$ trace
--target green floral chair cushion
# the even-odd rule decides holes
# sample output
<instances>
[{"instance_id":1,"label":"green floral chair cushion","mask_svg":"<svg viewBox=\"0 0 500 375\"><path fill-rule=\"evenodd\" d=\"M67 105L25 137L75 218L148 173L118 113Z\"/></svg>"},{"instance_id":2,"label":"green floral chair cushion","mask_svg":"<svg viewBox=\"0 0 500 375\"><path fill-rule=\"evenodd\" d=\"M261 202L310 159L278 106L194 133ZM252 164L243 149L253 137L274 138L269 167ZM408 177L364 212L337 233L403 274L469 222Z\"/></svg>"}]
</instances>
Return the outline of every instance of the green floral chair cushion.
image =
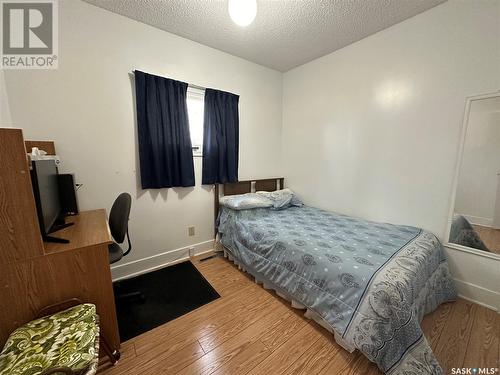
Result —
<instances>
[{"instance_id":1,"label":"green floral chair cushion","mask_svg":"<svg viewBox=\"0 0 500 375\"><path fill-rule=\"evenodd\" d=\"M91 304L82 304L54 314L32 321L14 331L9 337L0 355L0 375L34 375L39 374L48 369L56 367L68 367L76 373L82 373L90 368L95 368L98 358L99 326L95 306Z\"/></svg>"}]
</instances>

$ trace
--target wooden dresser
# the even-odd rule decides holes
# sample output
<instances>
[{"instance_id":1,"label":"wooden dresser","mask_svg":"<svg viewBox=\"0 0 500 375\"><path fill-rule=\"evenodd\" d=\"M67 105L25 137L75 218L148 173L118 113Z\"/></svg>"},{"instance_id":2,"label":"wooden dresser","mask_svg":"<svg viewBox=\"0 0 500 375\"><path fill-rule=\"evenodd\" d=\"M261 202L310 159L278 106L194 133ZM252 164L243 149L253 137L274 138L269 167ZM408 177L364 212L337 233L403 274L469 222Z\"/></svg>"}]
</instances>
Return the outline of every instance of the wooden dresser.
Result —
<instances>
[{"instance_id":1,"label":"wooden dresser","mask_svg":"<svg viewBox=\"0 0 500 375\"><path fill-rule=\"evenodd\" d=\"M33 319L37 311L43 307L74 297L96 304L100 318L101 332L108 340L113 349L119 349L120 344L107 247L112 240L109 230L105 209L82 212L75 216L67 217L66 222L74 222L74 225L57 232L57 236L71 240L66 244L44 243L40 233L22 130L0 128L0 332L0 347L3 346L9 334L17 327Z\"/></svg>"}]
</instances>

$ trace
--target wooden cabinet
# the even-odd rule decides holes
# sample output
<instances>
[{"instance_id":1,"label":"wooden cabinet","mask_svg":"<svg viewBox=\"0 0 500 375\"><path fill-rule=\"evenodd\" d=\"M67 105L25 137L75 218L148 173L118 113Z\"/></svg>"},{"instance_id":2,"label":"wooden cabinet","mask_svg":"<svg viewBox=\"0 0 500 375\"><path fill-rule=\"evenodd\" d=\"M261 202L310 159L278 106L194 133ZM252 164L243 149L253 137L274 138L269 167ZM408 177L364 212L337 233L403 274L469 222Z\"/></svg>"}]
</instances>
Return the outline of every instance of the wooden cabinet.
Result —
<instances>
[{"instance_id":1,"label":"wooden cabinet","mask_svg":"<svg viewBox=\"0 0 500 375\"><path fill-rule=\"evenodd\" d=\"M112 240L107 222L105 209L82 212L78 215L67 218L67 222L74 222L74 225L60 231L56 234L71 241L67 244L44 243L40 233L22 131L18 129L0 129L0 304L1 308L0 321L0 347L4 344L9 334L20 325L32 320L42 307L75 297L96 304L100 320L102 333L114 349L119 349L120 343L108 256L108 245Z\"/></svg>"}]
</instances>

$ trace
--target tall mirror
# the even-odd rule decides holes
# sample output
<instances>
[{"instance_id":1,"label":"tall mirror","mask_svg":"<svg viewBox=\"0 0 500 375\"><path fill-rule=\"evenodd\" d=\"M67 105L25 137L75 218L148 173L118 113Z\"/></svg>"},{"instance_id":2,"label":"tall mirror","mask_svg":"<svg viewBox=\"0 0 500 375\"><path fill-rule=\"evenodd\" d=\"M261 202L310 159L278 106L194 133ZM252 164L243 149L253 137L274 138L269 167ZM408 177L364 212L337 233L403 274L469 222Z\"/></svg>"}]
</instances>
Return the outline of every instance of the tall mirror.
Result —
<instances>
[{"instance_id":1,"label":"tall mirror","mask_svg":"<svg viewBox=\"0 0 500 375\"><path fill-rule=\"evenodd\" d=\"M450 220L449 243L486 252L490 255L500 256L500 92L498 93L474 97L467 100L464 122L464 134L456 180L456 185L454 207Z\"/></svg>"}]
</instances>

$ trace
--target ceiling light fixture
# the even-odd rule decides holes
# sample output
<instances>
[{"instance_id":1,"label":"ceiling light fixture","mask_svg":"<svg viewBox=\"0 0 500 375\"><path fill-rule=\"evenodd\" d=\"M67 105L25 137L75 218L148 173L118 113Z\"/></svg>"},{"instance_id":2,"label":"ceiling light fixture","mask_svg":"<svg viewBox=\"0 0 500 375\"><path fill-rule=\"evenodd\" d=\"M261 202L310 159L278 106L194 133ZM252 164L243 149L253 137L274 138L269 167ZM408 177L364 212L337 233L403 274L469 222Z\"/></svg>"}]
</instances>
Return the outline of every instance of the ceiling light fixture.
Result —
<instances>
[{"instance_id":1,"label":"ceiling light fixture","mask_svg":"<svg viewBox=\"0 0 500 375\"><path fill-rule=\"evenodd\" d=\"M244 27L250 25L254 20L256 16L257 10L257 4L256 0L228 0L228 11L231 18L237 25Z\"/></svg>"}]
</instances>

